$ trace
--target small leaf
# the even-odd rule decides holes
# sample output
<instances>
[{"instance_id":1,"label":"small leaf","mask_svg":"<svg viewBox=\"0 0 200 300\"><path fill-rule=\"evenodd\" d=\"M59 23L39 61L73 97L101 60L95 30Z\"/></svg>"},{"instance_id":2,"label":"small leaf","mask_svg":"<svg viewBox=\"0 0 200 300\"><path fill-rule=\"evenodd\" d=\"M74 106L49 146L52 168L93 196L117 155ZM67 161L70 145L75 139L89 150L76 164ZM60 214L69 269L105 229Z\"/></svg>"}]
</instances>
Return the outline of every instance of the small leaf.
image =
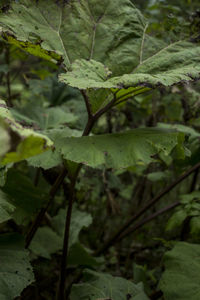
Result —
<instances>
[{"instance_id":1,"label":"small leaf","mask_svg":"<svg viewBox=\"0 0 200 300\"><path fill-rule=\"evenodd\" d=\"M180 209L172 215L168 221L166 226L166 230L169 231L176 228L181 226L183 222L186 218L187 217L187 213L183 210L185 209Z\"/></svg>"}]
</instances>

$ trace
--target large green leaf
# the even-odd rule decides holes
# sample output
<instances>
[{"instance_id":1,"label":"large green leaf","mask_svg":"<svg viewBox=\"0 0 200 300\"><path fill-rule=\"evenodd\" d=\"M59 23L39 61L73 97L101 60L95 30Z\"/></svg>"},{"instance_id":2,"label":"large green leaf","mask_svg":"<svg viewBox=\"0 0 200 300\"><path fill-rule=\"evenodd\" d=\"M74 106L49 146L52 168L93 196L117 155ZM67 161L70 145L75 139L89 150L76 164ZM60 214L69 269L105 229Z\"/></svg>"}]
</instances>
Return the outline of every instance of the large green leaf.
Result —
<instances>
[{"instance_id":1,"label":"large green leaf","mask_svg":"<svg viewBox=\"0 0 200 300\"><path fill-rule=\"evenodd\" d=\"M118 300L126 299L143 300L148 300L149 298L144 294L143 288L141 284L135 284L123 278L118 277L114 277L108 274L94 272L96 271L86 270L84 273L84 283L78 284L73 285L71 295L71 300L101 300L99 299L105 300L109 299Z\"/></svg>"},{"instance_id":2,"label":"large green leaf","mask_svg":"<svg viewBox=\"0 0 200 300\"><path fill-rule=\"evenodd\" d=\"M0 236L0 262L1 260L0 269L0 300L12 300L16 297L20 295L24 288L29 285L34 281L34 277L33 273L32 268L29 262L28 251L25 250L23 246L23 240L19 235L15 234L8 234Z\"/></svg>"},{"instance_id":3,"label":"large green leaf","mask_svg":"<svg viewBox=\"0 0 200 300\"><path fill-rule=\"evenodd\" d=\"M56 148L60 150L64 158L78 163L82 163L92 167L99 167L102 165L106 165L106 167L120 168L124 168L138 164L147 164L155 160L153 156L161 152L168 156L176 145L183 143L183 134L177 132L162 130L154 128L148 128L146 129L139 129L128 131L124 133L108 134L95 136L64 138L58 136L55 142Z\"/></svg>"},{"instance_id":4,"label":"large green leaf","mask_svg":"<svg viewBox=\"0 0 200 300\"><path fill-rule=\"evenodd\" d=\"M164 298L167 300L189 300L187 299L196 300L200 299L200 263L200 245L195 244L191 244L183 242L178 242L174 248L166 253L164 257L165 271L160 282L160 287L164 294Z\"/></svg>"},{"instance_id":5,"label":"large green leaf","mask_svg":"<svg viewBox=\"0 0 200 300\"><path fill-rule=\"evenodd\" d=\"M48 59L59 60L61 55L64 61L65 67L69 70L71 62L78 58L93 59L103 62L116 74L122 74L124 71L129 72L138 64L140 57L139 56L145 24L143 17L140 13L129 0L105 0L101 1L87 0L73 0L63 5L54 0L49 0L46 6L46 0L33 1L31 0L21 0L20 3L13 3L11 10L6 14L0 15L0 26L2 26L2 31L7 34L7 40L12 43L31 53Z\"/></svg>"},{"instance_id":6,"label":"large green leaf","mask_svg":"<svg viewBox=\"0 0 200 300\"><path fill-rule=\"evenodd\" d=\"M41 153L47 150L53 143L48 137L38 133L31 129L23 126L18 122L14 119L11 113L7 107L4 101L0 100L0 117L2 118L9 129L11 138L10 141L9 150L4 156L1 162L4 165L9 163L16 162Z\"/></svg>"},{"instance_id":7,"label":"large green leaf","mask_svg":"<svg viewBox=\"0 0 200 300\"><path fill-rule=\"evenodd\" d=\"M72 71L65 74L61 74L59 78L63 82L73 87L76 87L80 89L99 88L109 89L114 88L118 88L120 89L134 87L145 87L153 88L157 86L170 86L178 83L195 79L200 77L200 47L196 46L196 47L191 43L182 41L173 44L160 51L156 54L142 62L132 73L116 77L108 78L112 74L102 63L92 60L88 61L84 60L76 60L72 65Z\"/></svg>"}]
</instances>

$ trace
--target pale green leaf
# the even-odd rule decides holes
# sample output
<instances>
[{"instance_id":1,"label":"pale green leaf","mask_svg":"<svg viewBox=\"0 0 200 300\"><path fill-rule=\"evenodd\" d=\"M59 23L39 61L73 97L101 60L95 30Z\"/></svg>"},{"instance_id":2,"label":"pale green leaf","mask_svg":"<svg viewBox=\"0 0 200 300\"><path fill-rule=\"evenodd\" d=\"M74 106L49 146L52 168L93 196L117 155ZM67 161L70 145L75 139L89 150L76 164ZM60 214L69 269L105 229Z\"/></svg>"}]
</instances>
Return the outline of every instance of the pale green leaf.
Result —
<instances>
[{"instance_id":1,"label":"pale green leaf","mask_svg":"<svg viewBox=\"0 0 200 300\"><path fill-rule=\"evenodd\" d=\"M99 167L103 165L114 168L124 168L138 164L147 164L155 160L153 156L159 153L163 153L168 156L170 153L177 144L182 144L183 138L183 134L171 131L159 130L155 128L148 128L146 129L138 129L129 131L122 133L99 135L98 136L63 138L58 137L55 141L55 145L58 150L60 150L64 158L78 163L82 163L92 167Z\"/></svg>"},{"instance_id":2,"label":"pale green leaf","mask_svg":"<svg viewBox=\"0 0 200 300\"><path fill-rule=\"evenodd\" d=\"M7 107L4 101L0 100L0 116L3 120L12 133L10 134L11 138L10 147L8 152L4 156L1 163L4 165L9 163L16 162L41 153L47 150L53 143L48 137L34 131L34 130L24 127L18 122L14 119L11 113Z\"/></svg>"},{"instance_id":3,"label":"pale green leaf","mask_svg":"<svg viewBox=\"0 0 200 300\"><path fill-rule=\"evenodd\" d=\"M164 257L165 271L161 279L160 284L160 289L163 291L165 300L199 300L200 298L200 262L200 245L195 244L191 244L183 242L178 242L174 248L166 253Z\"/></svg>"},{"instance_id":4,"label":"pale green leaf","mask_svg":"<svg viewBox=\"0 0 200 300\"><path fill-rule=\"evenodd\" d=\"M59 77L59 80L73 87L76 87L80 89L96 88L105 88L109 89L114 87L111 81L109 84L108 78L112 73L101 63L94 60L87 61L87 60L82 59L80 60L76 60L72 65L72 71L65 74L61 74Z\"/></svg>"},{"instance_id":5,"label":"pale green leaf","mask_svg":"<svg viewBox=\"0 0 200 300\"><path fill-rule=\"evenodd\" d=\"M28 164L31 166L38 168L40 167L46 170L57 166L61 164L62 164L62 159L61 155L57 151L47 150L41 154L31 157L28 159L27 160Z\"/></svg>"},{"instance_id":6,"label":"pale green leaf","mask_svg":"<svg viewBox=\"0 0 200 300\"><path fill-rule=\"evenodd\" d=\"M23 242L22 238L16 234L6 234L0 236L0 262L1 260L0 269L0 300L12 300L16 298L14 297L20 296L21 292L29 285L34 281L34 276L31 265L30 266L29 260L28 251L24 249Z\"/></svg>"},{"instance_id":7,"label":"pale green leaf","mask_svg":"<svg viewBox=\"0 0 200 300\"><path fill-rule=\"evenodd\" d=\"M72 71L60 75L60 80L73 87L76 87L80 89L97 88L113 89L118 88L120 89L134 87L141 87L154 88L158 86L169 86L183 82L199 78L200 74L200 47L198 46L194 47L192 43L180 41L167 47L151 57L142 62L131 74L125 74L121 76L108 78L108 75L111 75L104 65L92 60L88 61L84 60L76 60L72 65ZM106 69L108 74L102 71Z\"/></svg>"},{"instance_id":8,"label":"pale green leaf","mask_svg":"<svg viewBox=\"0 0 200 300\"><path fill-rule=\"evenodd\" d=\"M150 299L144 294L143 288L141 284L136 284L123 278L118 277L114 277L108 274L104 273L98 273L87 269L84 273L84 282L80 284L73 285L71 295L71 300L100 300L100 299L104 300L108 299L119 300L125 299L144 300Z\"/></svg>"}]
</instances>

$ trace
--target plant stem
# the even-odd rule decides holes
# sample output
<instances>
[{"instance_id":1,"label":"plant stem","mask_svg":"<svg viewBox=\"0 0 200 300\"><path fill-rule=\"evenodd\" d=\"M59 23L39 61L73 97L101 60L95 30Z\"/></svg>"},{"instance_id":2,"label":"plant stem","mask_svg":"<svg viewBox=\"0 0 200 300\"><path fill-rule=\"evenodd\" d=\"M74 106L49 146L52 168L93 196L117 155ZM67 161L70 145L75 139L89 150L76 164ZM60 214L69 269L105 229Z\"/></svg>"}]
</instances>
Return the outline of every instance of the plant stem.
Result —
<instances>
[{"instance_id":1,"label":"plant stem","mask_svg":"<svg viewBox=\"0 0 200 300\"><path fill-rule=\"evenodd\" d=\"M57 178L51 189L49 193L49 199L45 206L45 207L42 208L36 218L31 228L26 237L26 242L25 247L28 248L36 232L42 221L49 206L53 200L55 196L57 191L64 180L65 177L67 173L66 167L65 169L64 166L61 172Z\"/></svg>"},{"instance_id":2,"label":"plant stem","mask_svg":"<svg viewBox=\"0 0 200 300\"><path fill-rule=\"evenodd\" d=\"M57 300L65 300L65 282L66 276L67 262L69 243L70 228L72 211L73 207L73 202L74 204L76 182L80 171L83 164L79 164L76 171L75 175L71 178L70 193L69 202L66 216L65 227L64 239L62 257L61 262L60 277L58 291L57 296ZM115 94L113 99L104 107L98 111L97 110L96 114L92 115L90 107L89 99L85 92L86 91L81 91L82 94L85 102L88 113L88 121L84 130L82 136L88 136L90 133L95 123L100 117L102 115L108 111L113 105L115 103L116 99Z\"/></svg>"},{"instance_id":3,"label":"plant stem","mask_svg":"<svg viewBox=\"0 0 200 300\"><path fill-rule=\"evenodd\" d=\"M63 245L63 249L61 263L60 278L58 291L57 300L64 300L65 298L65 285L66 273L67 263L69 244L70 226L71 222L72 210L75 197L75 188L76 182L79 172L80 168L79 168L74 176L71 180L70 191L69 196L69 200L66 218L65 229Z\"/></svg>"},{"instance_id":4,"label":"plant stem","mask_svg":"<svg viewBox=\"0 0 200 300\"><path fill-rule=\"evenodd\" d=\"M170 206L165 207L162 209L145 218L139 222L133 227L128 229L119 236L118 241L122 240L123 239L134 232L138 229L140 228L147 223L151 221L162 214L169 211L170 210L180 205L180 202L178 201L174 203L169 205Z\"/></svg>"},{"instance_id":5,"label":"plant stem","mask_svg":"<svg viewBox=\"0 0 200 300\"><path fill-rule=\"evenodd\" d=\"M84 99L88 115L89 119L92 115L92 113L90 104L89 99L87 95L85 90L81 90L81 93Z\"/></svg>"},{"instance_id":6,"label":"plant stem","mask_svg":"<svg viewBox=\"0 0 200 300\"><path fill-rule=\"evenodd\" d=\"M96 251L95 255L99 255L103 253L114 244L126 229L141 216L150 208L156 203L166 194L169 192L177 185L181 182L187 177L194 172L199 168L200 168L200 163L197 163L196 165L191 168L187 171L181 176L176 180L168 186L156 196L148 203L137 213L133 216L105 243L100 249Z\"/></svg>"}]
</instances>

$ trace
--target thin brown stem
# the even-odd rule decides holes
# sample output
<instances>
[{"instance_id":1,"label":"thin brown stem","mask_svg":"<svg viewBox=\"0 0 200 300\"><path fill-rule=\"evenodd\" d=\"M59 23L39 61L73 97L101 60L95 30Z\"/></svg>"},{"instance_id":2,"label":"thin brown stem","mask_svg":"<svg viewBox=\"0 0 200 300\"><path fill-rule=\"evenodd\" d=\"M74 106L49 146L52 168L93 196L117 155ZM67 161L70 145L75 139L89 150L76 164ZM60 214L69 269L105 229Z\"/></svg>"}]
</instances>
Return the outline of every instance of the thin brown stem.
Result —
<instances>
[{"instance_id":1,"label":"thin brown stem","mask_svg":"<svg viewBox=\"0 0 200 300\"><path fill-rule=\"evenodd\" d=\"M89 119L92 115L92 113L91 106L89 100L89 99L85 90L81 90L81 93L84 99L88 115Z\"/></svg>"},{"instance_id":2,"label":"thin brown stem","mask_svg":"<svg viewBox=\"0 0 200 300\"><path fill-rule=\"evenodd\" d=\"M150 208L156 203L165 195L169 192L177 185L181 182L187 177L194 172L199 168L200 168L200 163L197 163L196 165L191 168L176 180L168 186L156 196L140 210L133 216L105 243L105 244L94 254L99 255L103 253L114 244L126 229L141 216Z\"/></svg>"},{"instance_id":3,"label":"thin brown stem","mask_svg":"<svg viewBox=\"0 0 200 300\"><path fill-rule=\"evenodd\" d=\"M172 209L180 205L180 202L178 201L174 203L169 205L158 211L145 218L139 222L133 227L128 229L119 236L118 241L122 240L123 239L137 230L143 226L147 223L153 220L164 213L167 212Z\"/></svg>"},{"instance_id":4,"label":"thin brown stem","mask_svg":"<svg viewBox=\"0 0 200 300\"><path fill-rule=\"evenodd\" d=\"M79 164L76 171L75 175L71 178L70 193L69 201L66 218L65 227L63 250L61 262L60 278L57 296L57 300L64 300L66 299L65 294L65 286L66 274L67 264L68 252L69 244L70 230L71 218L74 200L75 196L75 192L76 182L80 171L83 164ZM112 101L108 103L105 107L98 111L96 114L92 115L88 113L88 121L85 128L83 133L82 136L88 136L90 133L95 123L100 117L102 115L108 111L116 100L115 94L114 97ZM89 99L86 97L84 97L87 109L88 112L88 109ZM83 93L83 96L85 96L85 93Z\"/></svg>"},{"instance_id":5,"label":"thin brown stem","mask_svg":"<svg viewBox=\"0 0 200 300\"><path fill-rule=\"evenodd\" d=\"M26 243L25 247L28 248L37 230L41 224L42 221L45 215L45 214L53 200L56 194L56 193L64 180L65 176L66 176L67 172L66 168L63 168L61 172L57 178L51 189L49 193L49 197L48 201L45 206L41 209L34 222L32 225L32 226L26 237Z\"/></svg>"},{"instance_id":6,"label":"thin brown stem","mask_svg":"<svg viewBox=\"0 0 200 300\"><path fill-rule=\"evenodd\" d=\"M65 229L64 240L63 245L63 249L61 263L60 278L58 291L57 300L64 300L65 298L65 285L66 273L67 263L69 244L70 226L71 222L72 210L75 197L75 187L77 178L79 173L79 169L77 169L77 171L73 178L71 180L70 191L69 196L69 200L66 218Z\"/></svg>"}]
</instances>

